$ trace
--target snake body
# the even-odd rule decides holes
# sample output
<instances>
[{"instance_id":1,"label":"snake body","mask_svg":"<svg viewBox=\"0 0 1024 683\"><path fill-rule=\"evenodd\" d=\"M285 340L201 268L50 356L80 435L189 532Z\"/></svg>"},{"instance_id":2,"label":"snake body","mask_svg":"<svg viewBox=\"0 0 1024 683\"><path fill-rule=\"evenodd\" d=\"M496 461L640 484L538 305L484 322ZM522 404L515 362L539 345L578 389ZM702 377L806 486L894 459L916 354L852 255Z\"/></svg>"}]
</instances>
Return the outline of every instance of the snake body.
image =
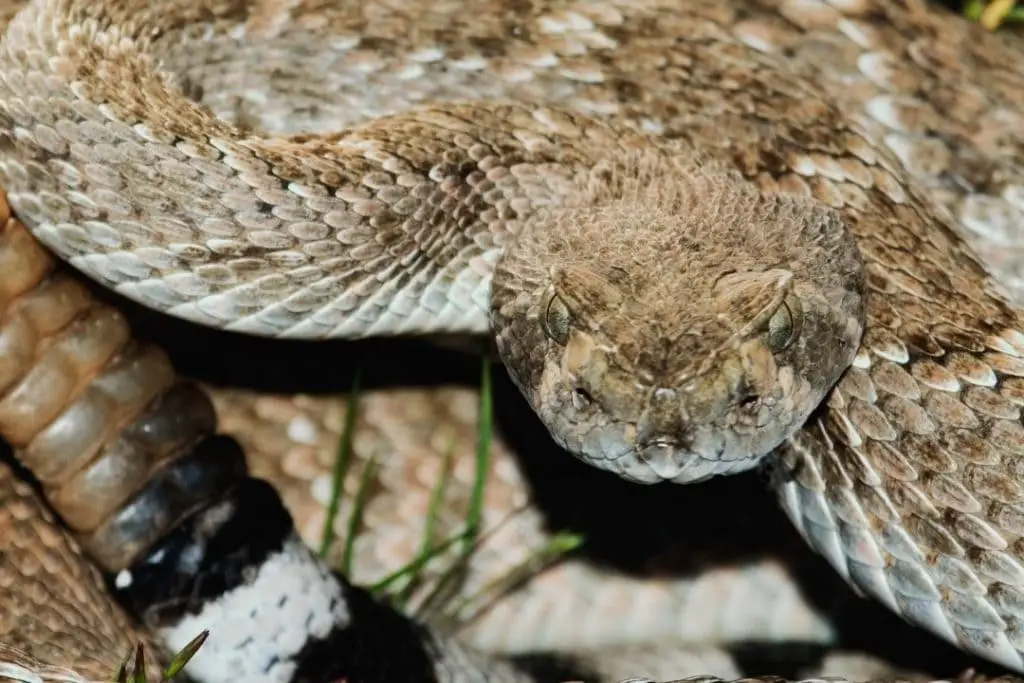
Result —
<instances>
[{"instance_id":1,"label":"snake body","mask_svg":"<svg viewBox=\"0 0 1024 683\"><path fill-rule=\"evenodd\" d=\"M426 6L354 3L34 0L11 19L0 47L0 181L16 214L40 241L78 270L143 304L202 324L265 336L312 338L491 331L510 374L557 442L586 461L635 480L687 482L766 463L783 507L808 542L857 589L961 648L1021 672L1023 494L1014 469L1024 439L1019 412L1024 336L1020 313L953 225L952 207L964 226L977 228L986 192L1019 202L1020 46L902 3L810 4L802 28L832 25L860 45L875 46L856 62L870 78L906 95L870 103L875 120L925 138L919 147L852 112L850 93L807 58L787 59L771 41L781 21L797 22L798 3L603 2ZM15 307L3 432L95 561L113 572L132 566L166 535L180 548L269 495L246 478L233 447L213 437L213 414L149 347L133 345L122 319L87 299L12 227L5 238L22 245L18 277L4 291ZM118 424L154 424L185 409L187 429L162 443L132 442L136 457L100 447ZM285 515L270 515L282 533L258 557L299 558ZM326 577L328 636L351 622ZM126 524L141 499L166 512L147 530ZM948 110L946 121L914 121L912 104L922 100ZM99 455L137 464L119 483L93 459ZM241 482L228 501L186 518L227 482ZM893 43L926 77L908 81L892 62ZM206 486L164 501L173 484L193 471ZM112 430L78 437L83 424ZM71 400L95 413L62 412ZM88 340L76 346L67 326Z\"/></svg>"}]
</instances>

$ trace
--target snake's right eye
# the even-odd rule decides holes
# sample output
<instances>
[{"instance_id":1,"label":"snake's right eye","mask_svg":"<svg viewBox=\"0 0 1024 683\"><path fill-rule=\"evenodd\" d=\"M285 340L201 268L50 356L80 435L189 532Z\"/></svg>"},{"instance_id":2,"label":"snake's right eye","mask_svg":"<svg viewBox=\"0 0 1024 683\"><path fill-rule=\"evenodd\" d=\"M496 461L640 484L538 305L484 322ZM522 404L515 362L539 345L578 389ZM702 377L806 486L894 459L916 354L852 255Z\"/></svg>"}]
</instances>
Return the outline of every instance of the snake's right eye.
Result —
<instances>
[{"instance_id":1,"label":"snake's right eye","mask_svg":"<svg viewBox=\"0 0 1024 683\"><path fill-rule=\"evenodd\" d=\"M567 343L571 316L570 312L564 301L557 294L553 294L546 307L543 319L544 327L546 334L553 340L559 344L563 345Z\"/></svg>"}]
</instances>

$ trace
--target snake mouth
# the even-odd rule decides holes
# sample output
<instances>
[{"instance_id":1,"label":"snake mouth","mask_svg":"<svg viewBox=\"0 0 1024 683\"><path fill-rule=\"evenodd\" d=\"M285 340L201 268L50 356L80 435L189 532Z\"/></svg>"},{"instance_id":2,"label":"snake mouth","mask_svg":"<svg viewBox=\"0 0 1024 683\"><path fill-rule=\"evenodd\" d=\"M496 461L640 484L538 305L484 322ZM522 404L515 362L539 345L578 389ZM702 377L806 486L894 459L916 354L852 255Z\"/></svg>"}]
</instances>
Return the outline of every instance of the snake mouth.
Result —
<instances>
[{"instance_id":1,"label":"snake mouth","mask_svg":"<svg viewBox=\"0 0 1024 683\"><path fill-rule=\"evenodd\" d=\"M666 482L689 483L705 480L717 472L719 464L719 453L703 454L683 446L678 439L659 437L638 443L631 449L615 459L614 468L621 476L635 482L649 484L654 484Z\"/></svg>"},{"instance_id":2,"label":"snake mouth","mask_svg":"<svg viewBox=\"0 0 1024 683\"><path fill-rule=\"evenodd\" d=\"M667 481L676 479L686 468L686 466L696 455L680 450L677 440L661 438L648 441L637 446L636 456L639 462L644 465L660 478Z\"/></svg>"},{"instance_id":3,"label":"snake mouth","mask_svg":"<svg viewBox=\"0 0 1024 683\"><path fill-rule=\"evenodd\" d=\"M749 469L761 460L756 457L729 458L723 443L707 450L698 450L686 447L677 439L660 437L635 444L633 448L607 464L622 477L634 482L648 484L671 482L679 484L699 483L715 476L732 474Z\"/></svg>"}]
</instances>

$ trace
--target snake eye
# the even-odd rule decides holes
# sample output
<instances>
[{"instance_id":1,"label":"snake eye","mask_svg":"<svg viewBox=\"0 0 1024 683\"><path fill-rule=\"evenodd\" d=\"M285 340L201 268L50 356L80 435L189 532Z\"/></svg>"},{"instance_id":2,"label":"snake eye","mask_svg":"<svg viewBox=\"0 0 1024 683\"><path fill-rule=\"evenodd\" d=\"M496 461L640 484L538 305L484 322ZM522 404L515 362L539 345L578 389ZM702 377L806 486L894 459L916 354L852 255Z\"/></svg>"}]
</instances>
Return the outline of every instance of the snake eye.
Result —
<instances>
[{"instance_id":1,"label":"snake eye","mask_svg":"<svg viewBox=\"0 0 1024 683\"><path fill-rule=\"evenodd\" d=\"M790 297L780 305L769 321L767 331L767 343L774 353L781 352L790 346L799 334L802 320L802 309L799 304L799 300L794 297Z\"/></svg>"},{"instance_id":2,"label":"snake eye","mask_svg":"<svg viewBox=\"0 0 1024 683\"><path fill-rule=\"evenodd\" d=\"M574 408L578 410L583 410L593 402L593 398L589 392L581 388L577 388L571 392L571 400Z\"/></svg>"},{"instance_id":3,"label":"snake eye","mask_svg":"<svg viewBox=\"0 0 1024 683\"><path fill-rule=\"evenodd\" d=\"M545 332L550 338L559 344L567 344L571 315L568 308L563 300L555 293L549 301L546 308L543 320Z\"/></svg>"}]
</instances>

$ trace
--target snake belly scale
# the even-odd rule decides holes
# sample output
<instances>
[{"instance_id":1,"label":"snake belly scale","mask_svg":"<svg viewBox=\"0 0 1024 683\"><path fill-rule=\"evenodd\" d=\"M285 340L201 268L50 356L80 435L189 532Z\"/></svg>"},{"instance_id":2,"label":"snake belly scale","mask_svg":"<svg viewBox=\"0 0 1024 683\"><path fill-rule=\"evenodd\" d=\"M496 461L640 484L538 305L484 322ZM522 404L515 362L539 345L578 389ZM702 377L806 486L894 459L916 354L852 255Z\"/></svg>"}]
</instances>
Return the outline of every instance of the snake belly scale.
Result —
<instances>
[{"instance_id":1,"label":"snake belly scale","mask_svg":"<svg viewBox=\"0 0 1024 683\"><path fill-rule=\"evenodd\" d=\"M558 443L585 461L633 480L687 482L765 464L784 509L810 544L859 590L952 643L1017 671L1024 671L1024 491L1019 482L1024 328L1019 310L956 231L940 187L924 191L899 155L846 110L844 97L816 78L812 67L766 51L751 17L764 3L641 2L444 4L440 6L264 1L34 0L11 21L0 45L0 181L16 214L42 243L90 278L158 310L216 327L265 336L320 338L447 332L491 334L512 377ZM922 35L916 55L938 62L926 36L948 36L910 1L904 4L851 3L851 34L884 20ZM1024 76L986 64L983 50L999 39L980 37L963 58L984 70L993 101L1019 121ZM1018 176L1012 138L991 155L991 183ZM969 86L970 73L954 72L932 98ZM242 488L234 509L248 509L264 493ZM373 91L354 116L350 98L371 84ZM972 143L951 133L948 144L969 154ZM290 558L297 552L286 544L264 551ZM382 76L390 58L405 67Z\"/></svg>"}]
</instances>

